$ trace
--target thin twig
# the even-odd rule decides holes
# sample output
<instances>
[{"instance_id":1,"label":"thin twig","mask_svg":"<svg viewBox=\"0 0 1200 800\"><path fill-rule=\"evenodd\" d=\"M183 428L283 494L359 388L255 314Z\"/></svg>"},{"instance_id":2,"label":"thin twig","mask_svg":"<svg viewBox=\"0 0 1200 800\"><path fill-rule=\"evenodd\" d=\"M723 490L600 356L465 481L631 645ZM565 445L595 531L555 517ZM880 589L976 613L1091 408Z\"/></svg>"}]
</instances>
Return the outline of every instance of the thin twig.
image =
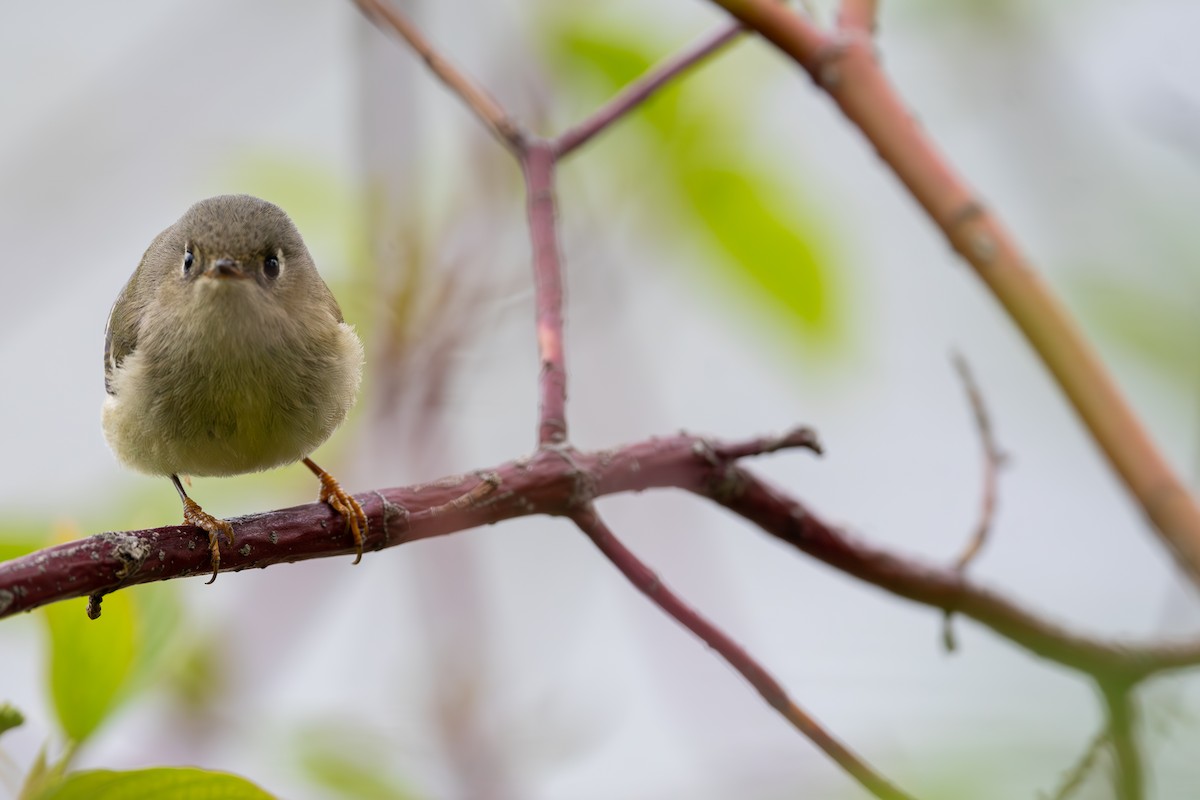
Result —
<instances>
[{"instance_id":1,"label":"thin twig","mask_svg":"<svg viewBox=\"0 0 1200 800\"><path fill-rule=\"evenodd\" d=\"M499 476L493 473L485 473L479 476L480 482L463 494L443 504L425 509L419 514L410 514L409 521L422 519L425 515L431 517L465 510L481 502L496 491L499 487L501 480Z\"/></svg>"},{"instance_id":2,"label":"thin twig","mask_svg":"<svg viewBox=\"0 0 1200 800\"><path fill-rule=\"evenodd\" d=\"M1074 319L1028 260L995 214L988 212L909 111L879 65L871 40L862 36L827 35L809 20L771 0L712 0L801 64L862 132L958 252L971 265L1031 344L1113 466L1152 522L1162 541L1200 587L1200 506L1151 439Z\"/></svg>"},{"instance_id":3,"label":"thin twig","mask_svg":"<svg viewBox=\"0 0 1200 800\"><path fill-rule=\"evenodd\" d=\"M1048 800L1068 800L1073 793L1078 790L1092 773L1095 768L1099 756L1104 750L1110 739L1109 729L1107 725L1095 735L1084 752L1074 765L1065 773L1059 787Z\"/></svg>"},{"instance_id":4,"label":"thin twig","mask_svg":"<svg viewBox=\"0 0 1200 800\"><path fill-rule=\"evenodd\" d=\"M893 785L792 701L783 687L753 656L669 589L654 572L621 543L589 504L572 515L573 519L603 553L635 587L665 612L701 639L746 679L767 702L873 795L882 800L902 800L912 797Z\"/></svg>"},{"instance_id":5,"label":"thin twig","mask_svg":"<svg viewBox=\"0 0 1200 800\"><path fill-rule=\"evenodd\" d=\"M562 444L567 438L565 411L566 379L563 346L563 285L561 257L557 240L556 205L554 194L555 148L551 143L534 138L520 128L499 104L437 52L415 26L383 0L355 0L364 13L377 24L385 24L408 43L443 82L468 105L489 129L520 161L526 179L529 226L532 243L536 299L538 349L541 362L538 440L541 445Z\"/></svg>"},{"instance_id":6,"label":"thin twig","mask_svg":"<svg viewBox=\"0 0 1200 800\"><path fill-rule=\"evenodd\" d=\"M529 143L521 158L526 183L528 220L532 247L535 294L537 341L540 360L538 441L540 445L560 444L567 440L567 426L565 414L566 392L566 375L563 345L563 286L562 263L557 234L554 176L556 155L550 142L538 140Z\"/></svg>"},{"instance_id":7,"label":"thin twig","mask_svg":"<svg viewBox=\"0 0 1200 800\"><path fill-rule=\"evenodd\" d=\"M706 35L679 53L668 58L652 68L644 75L625 87L606 104L581 123L566 131L554 140L553 148L559 159L566 157L616 121L623 117L673 79L736 39L744 32L744 26L734 21Z\"/></svg>"},{"instance_id":8,"label":"thin twig","mask_svg":"<svg viewBox=\"0 0 1200 800\"><path fill-rule=\"evenodd\" d=\"M721 504L758 525L768 533L848 575L912 601L973 619L1033 654L1107 681L1122 681L1131 685L1157 673L1200 663L1200 642L1174 644L1161 649L1128 649L1080 636L1015 604L995 592L972 583L955 569L928 565L873 546L822 520L816 512L736 464L714 467L712 482L694 491Z\"/></svg>"},{"instance_id":9,"label":"thin twig","mask_svg":"<svg viewBox=\"0 0 1200 800\"><path fill-rule=\"evenodd\" d=\"M404 15L397 11L385 0L354 0L364 14L375 24L400 36L424 61L432 72L469 107L494 136L512 152L520 152L526 134L498 103L483 89L474 83L437 52L421 33Z\"/></svg>"},{"instance_id":10,"label":"thin twig","mask_svg":"<svg viewBox=\"0 0 1200 800\"><path fill-rule=\"evenodd\" d=\"M971 562L981 551L991 531L996 509L998 476L1005 457L996 444L990 419L983 396L965 358L960 353L954 352L952 360L966 391L983 449L983 488L979 518L971 537L955 563L955 569L960 573L964 572ZM952 652L958 649L953 627L953 612L948 610L943 616L942 642L946 650Z\"/></svg>"},{"instance_id":11,"label":"thin twig","mask_svg":"<svg viewBox=\"0 0 1200 800\"><path fill-rule=\"evenodd\" d=\"M967 393L967 397L983 449L983 498L980 502L979 518L970 539L954 565L955 570L963 573L982 550L991 532L991 524L996 515L996 488L1004 458L991 427L991 418L979 387L964 356L960 353L954 353L952 360ZM947 612L942 617L942 643L949 652L959 648L954 635L954 612Z\"/></svg>"},{"instance_id":12,"label":"thin twig","mask_svg":"<svg viewBox=\"0 0 1200 800\"><path fill-rule=\"evenodd\" d=\"M783 450L800 448L808 450L820 456L824 452L815 431L807 427L797 427L780 435L764 436L737 442L721 442L715 441L707 443L707 448L716 457L727 463L749 456L763 455Z\"/></svg>"},{"instance_id":13,"label":"thin twig","mask_svg":"<svg viewBox=\"0 0 1200 800\"><path fill-rule=\"evenodd\" d=\"M1003 465L1005 457L996 443L991 422L983 396L966 360L960 353L954 353L952 360L967 393L984 453L983 486L980 515L972 536L955 564L956 569L963 572L983 548L990 533L995 515L999 471Z\"/></svg>"}]
</instances>

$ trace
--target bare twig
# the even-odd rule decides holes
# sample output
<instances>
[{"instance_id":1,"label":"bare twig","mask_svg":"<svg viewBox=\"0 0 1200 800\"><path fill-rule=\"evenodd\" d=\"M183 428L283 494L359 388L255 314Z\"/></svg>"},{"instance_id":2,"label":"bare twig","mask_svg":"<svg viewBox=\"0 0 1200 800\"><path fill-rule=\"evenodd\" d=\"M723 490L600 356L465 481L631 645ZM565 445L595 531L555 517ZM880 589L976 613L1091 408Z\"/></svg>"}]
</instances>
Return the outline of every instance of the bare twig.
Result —
<instances>
[{"instance_id":1,"label":"bare twig","mask_svg":"<svg viewBox=\"0 0 1200 800\"><path fill-rule=\"evenodd\" d=\"M995 592L972 583L958 570L924 564L860 542L843 530L823 521L815 511L733 463L713 470L713 481L697 491L757 524L761 529L836 569L893 594L938 609L961 614L981 624L1033 654L1106 681L1121 681L1131 685L1157 673L1200 664L1200 642L1158 646L1149 649L1104 642L1078 635L1019 606Z\"/></svg>"},{"instance_id":2,"label":"bare twig","mask_svg":"<svg viewBox=\"0 0 1200 800\"><path fill-rule=\"evenodd\" d=\"M971 538L956 562L956 568L962 572L978 554L986 542L992 526L996 508L998 475L1004 461L1004 456L996 443L990 419L983 396L965 358L957 352L952 358L967 393L984 452L983 487L980 516Z\"/></svg>"},{"instance_id":3,"label":"bare twig","mask_svg":"<svg viewBox=\"0 0 1200 800\"><path fill-rule=\"evenodd\" d=\"M410 523L415 519L430 518L449 513L465 510L481 502L498 489L501 481L500 477L493 473L484 473L479 475L480 481L468 491L446 503L428 508L409 517Z\"/></svg>"},{"instance_id":4,"label":"bare twig","mask_svg":"<svg viewBox=\"0 0 1200 800\"><path fill-rule=\"evenodd\" d=\"M727 451L750 457L758 445L767 453L782 447L807 448L814 436L802 427L784 436L725 443L683 434L593 453L574 453L568 462L553 448L488 469L416 486L388 488L356 495L369 519L363 547L368 552L522 516L541 514L565 515L575 504L595 496L667 486L699 488L711 482L710 472L724 468L724 459L713 465L711 453ZM154 529L103 533L78 541L55 546L0 564L0 618L69 598L105 594L130 585L209 574L208 534L188 525L172 525ZM340 516L323 502L232 519L238 546L222 553L221 572L355 553L354 543ZM590 494L581 494L579 486L588 486Z\"/></svg>"},{"instance_id":5,"label":"bare twig","mask_svg":"<svg viewBox=\"0 0 1200 800\"><path fill-rule=\"evenodd\" d=\"M673 79L736 39L744 32L743 26L736 22L724 26L703 37L691 46L650 69L646 74L624 88L604 106L578 125L568 130L555 139L553 145L556 155L561 159L572 153L617 120L623 117Z\"/></svg>"},{"instance_id":6,"label":"bare twig","mask_svg":"<svg viewBox=\"0 0 1200 800\"><path fill-rule=\"evenodd\" d=\"M967 393L984 453L983 488L979 520L965 548L956 561L955 568L960 572L964 572L971 562L981 551L991 531L996 507L998 476L1004 458L995 441L990 419L982 393L974 379L966 359L960 353L954 353L952 360ZM942 641L947 651L954 651L957 646L953 628L953 611L947 611L943 617Z\"/></svg>"},{"instance_id":7,"label":"bare twig","mask_svg":"<svg viewBox=\"0 0 1200 800\"><path fill-rule=\"evenodd\" d=\"M1072 794L1080 788L1094 770L1099 756L1104 750L1109 741L1109 729L1107 725L1093 737L1085 751L1073 766L1064 775L1059 786L1049 800L1068 800Z\"/></svg>"},{"instance_id":8,"label":"bare twig","mask_svg":"<svg viewBox=\"0 0 1200 800\"><path fill-rule=\"evenodd\" d=\"M823 521L799 501L770 486L737 464L737 459L785 447L811 448L812 434L801 428L787 435L726 443L684 433L595 452L573 452L568 460L554 447L489 469L414 486L383 489L356 496L370 520L364 549L372 551L524 516L573 514L594 497L673 486L713 499L814 558L891 593L940 610L952 609L1038 656L1104 680L1133 684L1155 674L1200 665L1200 643L1154 643L1102 640L1071 632L948 568L926 564L867 545ZM69 598L108 593L134 584L208 574L207 533L189 526L175 525L152 529L102 534L52 547L0 564L0 618ZM222 555L221 570L226 572L355 553L353 541L336 512L321 502L233 519L238 547ZM470 504L456 503L465 493L476 497Z\"/></svg>"},{"instance_id":9,"label":"bare twig","mask_svg":"<svg viewBox=\"0 0 1200 800\"><path fill-rule=\"evenodd\" d=\"M436 51L413 24L385 0L354 0L364 14L379 27L397 34L419 55L438 78L469 107L494 136L512 152L520 152L525 136L524 131L486 91L474 83Z\"/></svg>"},{"instance_id":10,"label":"bare twig","mask_svg":"<svg viewBox=\"0 0 1200 800\"><path fill-rule=\"evenodd\" d=\"M903 800L911 796L894 786L792 701L781 684L748 652L686 603L663 583L659 577L620 542L590 504L573 514L573 519L603 553L639 591L703 641L744 677L767 702L873 795L882 800Z\"/></svg>"},{"instance_id":11,"label":"bare twig","mask_svg":"<svg viewBox=\"0 0 1200 800\"><path fill-rule=\"evenodd\" d=\"M1200 506L1152 441L1073 318L1022 253L997 216L987 211L910 113L880 67L869 38L861 36L827 35L809 20L771 0L713 0L749 28L755 30L803 66L866 137L963 258L969 262L1037 352L1114 468L1153 523L1161 539L1189 574L1194 584L1200 585Z\"/></svg>"},{"instance_id":12,"label":"bare twig","mask_svg":"<svg viewBox=\"0 0 1200 800\"><path fill-rule=\"evenodd\" d=\"M567 425L565 416L566 378L563 344L563 288L562 265L557 235L555 189L554 184L555 156L551 143L540 141L531 142L521 158L526 182L528 219L532 246L535 293L537 342L541 366L539 378L540 399L538 441L540 445L560 444L567 440Z\"/></svg>"}]
</instances>

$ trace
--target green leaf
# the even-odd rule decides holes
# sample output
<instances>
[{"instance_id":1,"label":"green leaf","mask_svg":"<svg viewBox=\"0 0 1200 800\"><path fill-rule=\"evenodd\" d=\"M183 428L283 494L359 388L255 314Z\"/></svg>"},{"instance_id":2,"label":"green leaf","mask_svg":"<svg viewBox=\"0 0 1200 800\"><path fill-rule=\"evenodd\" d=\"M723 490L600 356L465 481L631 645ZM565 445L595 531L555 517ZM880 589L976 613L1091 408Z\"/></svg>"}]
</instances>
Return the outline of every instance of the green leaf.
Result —
<instances>
[{"instance_id":1,"label":"green leaf","mask_svg":"<svg viewBox=\"0 0 1200 800\"><path fill-rule=\"evenodd\" d=\"M0 706L0 734L17 727L23 724L25 720L23 714L17 709L9 703L2 703Z\"/></svg>"},{"instance_id":2,"label":"green leaf","mask_svg":"<svg viewBox=\"0 0 1200 800\"><path fill-rule=\"evenodd\" d=\"M784 323L798 340L831 354L846 338L846 310L841 289L849 267L838 259L834 220L812 211L817 205L805 199L814 190L802 181L782 182L775 159L788 157L787 150L765 156L748 143L758 141L749 123L757 118L754 87L770 83L757 78L759 68L777 68L777 64L755 62L753 49L734 49L710 69L703 66L677 80L634 111L610 136L622 139L620 149L597 150L594 160L607 154L614 160L607 172L635 173L617 191L638 191L646 204L677 225L679 237L697 239L711 280L722 294L732 289L758 310ZM673 49L672 43L660 44L645 40L645 32L595 20L586 12L560 20L549 36L549 56L559 74L572 83L571 96L582 96L591 104L603 102ZM654 220L654 236L662 236L662 221Z\"/></svg>"},{"instance_id":3,"label":"green leaf","mask_svg":"<svg viewBox=\"0 0 1200 800\"><path fill-rule=\"evenodd\" d=\"M49 634L49 684L51 699L62 730L71 741L78 743L86 740L119 705L135 661L135 608L127 591L105 596L103 614L98 620L90 620L86 614L86 598L58 603L47 607L44 614Z\"/></svg>"},{"instance_id":4,"label":"green leaf","mask_svg":"<svg viewBox=\"0 0 1200 800\"><path fill-rule=\"evenodd\" d=\"M1200 316L1196 312L1196 300L1200 287L1194 276L1181 270L1167 271L1148 280L1123 279L1112 277L1097 269L1081 269L1071 289L1086 316L1119 344L1132 352L1163 375L1189 387L1194 385L1198 361L1194 344L1200 337Z\"/></svg>"},{"instance_id":5,"label":"green leaf","mask_svg":"<svg viewBox=\"0 0 1200 800\"><path fill-rule=\"evenodd\" d=\"M3 524L0 528L0 561L5 561L31 553L45 546L47 542L47 525L45 521L31 521L25 522L17 522L11 521Z\"/></svg>"},{"instance_id":6,"label":"green leaf","mask_svg":"<svg viewBox=\"0 0 1200 800\"><path fill-rule=\"evenodd\" d=\"M39 796L37 800L143 800L148 797L157 800L272 800L273 796L246 779L226 773L208 771L194 768L154 768L122 772L105 770L84 771L71 774L61 783Z\"/></svg>"},{"instance_id":7,"label":"green leaf","mask_svg":"<svg viewBox=\"0 0 1200 800\"><path fill-rule=\"evenodd\" d=\"M303 764L306 775L315 784L328 792L328 796L334 796L348 800L412 800L415 796L390 777L382 772L381 765L388 762L369 762L365 759L358 759L334 752L327 751L319 753L309 753Z\"/></svg>"},{"instance_id":8,"label":"green leaf","mask_svg":"<svg viewBox=\"0 0 1200 800\"><path fill-rule=\"evenodd\" d=\"M829 260L821 236L804 221L781 213L787 209L786 193L773 186L770 179L753 173L749 168L731 169L709 168L696 160L679 165L680 178L704 230L727 257L716 262L731 278L748 283L811 334L827 333L834 322L825 265Z\"/></svg>"},{"instance_id":9,"label":"green leaf","mask_svg":"<svg viewBox=\"0 0 1200 800\"><path fill-rule=\"evenodd\" d=\"M126 590L135 607L134 621L136 640L135 662L129 679L137 685L150 682L168 656L177 657L174 645L181 627L180 623L183 613L178 597L178 586L171 583L153 583ZM111 595L105 598L106 604Z\"/></svg>"},{"instance_id":10,"label":"green leaf","mask_svg":"<svg viewBox=\"0 0 1200 800\"><path fill-rule=\"evenodd\" d=\"M222 654L223 643L217 635L205 635L196 638L190 637L176 646L176 657L167 675L168 687L175 701L182 706L185 714L198 718L210 713L214 699L220 695L229 680Z\"/></svg>"},{"instance_id":11,"label":"green leaf","mask_svg":"<svg viewBox=\"0 0 1200 800\"><path fill-rule=\"evenodd\" d=\"M413 800L417 796L388 772L386 767L391 763L385 749L379 746L380 739L362 735L361 731L354 731L312 726L297 736L297 745L302 769L309 780L324 790L323 796L342 798L344 800Z\"/></svg>"},{"instance_id":12,"label":"green leaf","mask_svg":"<svg viewBox=\"0 0 1200 800\"><path fill-rule=\"evenodd\" d=\"M555 60L587 67L599 77L606 93L610 94L635 79L645 71L650 63L646 45L623 39L611 32L600 31L589 26L568 28L561 31L552 40Z\"/></svg>"}]
</instances>

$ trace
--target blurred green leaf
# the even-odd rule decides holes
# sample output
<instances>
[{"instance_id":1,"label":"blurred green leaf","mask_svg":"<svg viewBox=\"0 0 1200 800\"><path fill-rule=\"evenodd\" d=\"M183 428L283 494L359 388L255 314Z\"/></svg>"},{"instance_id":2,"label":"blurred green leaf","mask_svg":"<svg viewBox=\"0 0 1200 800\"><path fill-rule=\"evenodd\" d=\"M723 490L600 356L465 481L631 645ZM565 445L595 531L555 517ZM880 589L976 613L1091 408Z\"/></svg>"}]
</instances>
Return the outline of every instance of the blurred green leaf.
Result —
<instances>
[{"instance_id":1,"label":"blurred green leaf","mask_svg":"<svg viewBox=\"0 0 1200 800\"><path fill-rule=\"evenodd\" d=\"M1191 275L1162 275L1151 281L1121 280L1093 270L1081 271L1083 277L1076 280L1072 293L1081 304L1084 314L1118 342L1165 375L1185 382L1189 387L1194 384L1200 364L1195 345L1200 339L1200 315L1197 311L1200 287Z\"/></svg>"},{"instance_id":2,"label":"blurred green leaf","mask_svg":"<svg viewBox=\"0 0 1200 800\"><path fill-rule=\"evenodd\" d=\"M9 521L0 526L0 561L5 561L25 555L46 546L48 537L48 524L44 521L31 521L19 522Z\"/></svg>"},{"instance_id":3,"label":"blurred green leaf","mask_svg":"<svg viewBox=\"0 0 1200 800\"><path fill-rule=\"evenodd\" d=\"M328 793L324 796L334 796L348 800L414 800L415 796L388 775L382 773L380 767L388 761L371 761L355 758L346 754L324 751L310 753L302 760L304 771L309 780Z\"/></svg>"},{"instance_id":4,"label":"blurred green leaf","mask_svg":"<svg viewBox=\"0 0 1200 800\"><path fill-rule=\"evenodd\" d=\"M788 205L781 192L773 191L769 181L746 170L736 172L710 168L695 162L679 164L681 179L705 230L728 256L742 278L749 281L811 332L819 334L829 331L831 319L825 264L829 261L818 236L796 220L785 221L779 211Z\"/></svg>"},{"instance_id":5,"label":"blurred green leaf","mask_svg":"<svg viewBox=\"0 0 1200 800\"><path fill-rule=\"evenodd\" d=\"M158 800L270 800L274 797L246 779L226 773L214 772L193 768L154 768L124 772L99 770L74 773L67 776L65 780L39 796L37 800L144 800L149 797Z\"/></svg>"},{"instance_id":6,"label":"blurred green leaf","mask_svg":"<svg viewBox=\"0 0 1200 800\"><path fill-rule=\"evenodd\" d=\"M649 67L650 60L646 53L648 49L644 43L635 43L627 37L611 32L605 32L601 36L593 26L580 24L577 20L551 32L548 39L554 59L590 73L597 82L603 95L610 95L642 74Z\"/></svg>"},{"instance_id":7,"label":"blurred green leaf","mask_svg":"<svg viewBox=\"0 0 1200 800\"><path fill-rule=\"evenodd\" d=\"M349 731L312 726L296 739L302 771L307 778L326 792L326 796L342 798L346 800L414 800L417 796L386 770L390 762L386 752L377 745L380 740L362 735L361 731Z\"/></svg>"},{"instance_id":8,"label":"blurred green leaf","mask_svg":"<svg viewBox=\"0 0 1200 800\"><path fill-rule=\"evenodd\" d=\"M137 648L135 654L135 661L130 680L135 684L148 684L168 656L173 655L183 613L178 597L178 587L170 583L154 583L140 586L127 590L137 610L134 618ZM106 604L111 595L105 597Z\"/></svg>"},{"instance_id":9,"label":"blurred green leaf","mask_svg":"<svg viewBox=\"0 0 1200 800\"><path fill-rule=\"evenodd\" d=\"M0 734L17 727L23 724L25 720L23 714L16 708L7 702L0 704Z\"/></svg>"},{"instance_id":10,"label":"blurred green leaf","mask_svg":"<svg viewBox=\"0 0 1200 800\"><path fill-rule=\"evenodd\" d=\"M846 271L836 260L831 221L807 211L802 185L780 183L775 166L762 160L747 143L753 139L749 125L755 80L730 78L728 72L745 79L734 56L718 56L719 66L704 66L671 84L617 124L623 143L615 168L637 170L636 185L656 193L653 201L700 242L712 268L708 273L723 286L731 286L758 306L779 314L805 341L830 349L841 341L844 328L838 277ZM616 28L587 19L585 14L565 17L547 36L556 70L575 83L589 104L601 104L673 49L645 41L643 30ZM645 173L648 166L657 173L652 177Z\"/></svg>"},{"instance_id":11,"label":"blurred green leaf","mask_svg":"<svg viewBox=\"0 0 1200 800\"><path fill-rule=\"evenodd\" d=\"M49 692L61 729L69 741L76 744L83 742L138 688L150 686L153 672L160 666L179 628L181 610L176 598L177 587L165 583L131 588L104 596L103 614L95 621L86 615L87 600L82 598L50 605L41 612L48 631ZM73 524L64 523L55 538L69 539L78 537L78 531Z\"/></svg>"},{"instance_id":12,"label":"blurred green leaf","mask_svg":"<svg viewBox=\"0 0 1200 800\"><path fill-rule=\"evenodd\" d=\"M126 591L105 596L103 614L98 620L90 620L86 614L87 599L66 601L45 607L44 614L49 633L49 680L51 699L63 732L73 742L85 741L118 706L135 662L135 607Z\"/></svg>"},{"instance_id":13,"label":"blurred green leaf","mask_svg":"<svg viewBox=\"0 0 1200 800\"><path fill-rule=\"evenodd\" d=\"M229 680L222 656L223 643L216 635L204 635L197 638L190 637L179 644L177 655L168 676L168 687L174 699L182 705L185 713L193 720L202 720L209 714L213 699L221 694Z\"/></svg>"},{"instance_id":14,"label":"blurred green leaf","mask_svg":"<svg viewBox=\"0 0 1200 800\"><path fill-rule=\"evenodd\" d=\"M337 170L314 162L311 157L301 153L255 152L246 154L232 165L229 175L221 178L220 183L269 200L283 207L295 221L327 282L349 318L361 329L371 320L369 301L372 296L368 288L374 285L368 269L372 261L367 230L367 217L361 195L354 186L341 179Z\"/></svg>"}]
</instances>

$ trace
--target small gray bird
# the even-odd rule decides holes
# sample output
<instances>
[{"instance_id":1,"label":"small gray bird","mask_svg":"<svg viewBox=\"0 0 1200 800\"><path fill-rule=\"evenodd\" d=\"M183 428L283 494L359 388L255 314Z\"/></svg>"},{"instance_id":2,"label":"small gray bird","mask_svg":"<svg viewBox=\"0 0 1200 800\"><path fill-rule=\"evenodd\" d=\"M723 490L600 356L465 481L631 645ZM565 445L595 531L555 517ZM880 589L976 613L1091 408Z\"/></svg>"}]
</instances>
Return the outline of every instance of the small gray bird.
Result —
<instances>
[{"instance_id":1,"label":"small gray bird","mask_svg":"<svg viewBox=\"0 0 1200 800\"><path fill-rule=\"evenodd\" d=\"M186 494L178 476L225 476L269 469L302 460L321 482L320 501L327 502L347 521L361 561L367 519L359 503L307 456L334 432L355 402L362 372L364 349L317 270L293 222L280 207L247 195L225 195L202 200L154 239L112 308L105 333L105 400L102 418L106 439L119 460L137 471L170 477L184 505L184 522L208 531L214 581L220 566L219 535L234 543L231 523L208 514Z\"/></svg>"}]
</instances>

